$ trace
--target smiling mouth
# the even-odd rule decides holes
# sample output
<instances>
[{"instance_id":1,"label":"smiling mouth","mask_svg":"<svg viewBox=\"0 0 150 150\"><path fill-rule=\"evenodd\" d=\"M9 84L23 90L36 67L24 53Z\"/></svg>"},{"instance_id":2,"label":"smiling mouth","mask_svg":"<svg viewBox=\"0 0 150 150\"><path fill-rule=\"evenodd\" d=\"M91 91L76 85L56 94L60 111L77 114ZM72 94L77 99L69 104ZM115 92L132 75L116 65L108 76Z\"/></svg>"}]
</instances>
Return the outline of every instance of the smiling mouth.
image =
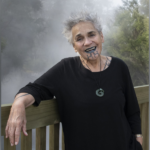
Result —
<instances>
[{"instance_id":1,"label":"smiling mouth","mask_svg":"<svg viewBox=\"0 0 150 150\"><path fill-rule=\"evenodd\" d=\"M89 48L84 51L87 53L91 53L95 51L96 50L96 46Z\"/></svg>"}]
</instances>

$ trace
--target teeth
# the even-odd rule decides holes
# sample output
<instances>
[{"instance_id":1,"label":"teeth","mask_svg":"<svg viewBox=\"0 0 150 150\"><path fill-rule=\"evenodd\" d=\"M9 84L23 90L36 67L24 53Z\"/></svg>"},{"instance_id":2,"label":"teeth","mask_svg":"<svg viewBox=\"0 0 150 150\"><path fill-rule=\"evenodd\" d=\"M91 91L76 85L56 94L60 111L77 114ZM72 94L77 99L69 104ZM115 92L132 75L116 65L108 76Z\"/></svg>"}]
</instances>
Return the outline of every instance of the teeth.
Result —
<instances>
[{"instance_id":1,"label":"teeth","mask_svg":"<svg viewBox=\"0 0 150 150\"><path fill-rule=\"evenodd\" d=\"M92 50L96 48L94 47L84 50L87 51L87 52Z\"/></svg>"}]
</instances>

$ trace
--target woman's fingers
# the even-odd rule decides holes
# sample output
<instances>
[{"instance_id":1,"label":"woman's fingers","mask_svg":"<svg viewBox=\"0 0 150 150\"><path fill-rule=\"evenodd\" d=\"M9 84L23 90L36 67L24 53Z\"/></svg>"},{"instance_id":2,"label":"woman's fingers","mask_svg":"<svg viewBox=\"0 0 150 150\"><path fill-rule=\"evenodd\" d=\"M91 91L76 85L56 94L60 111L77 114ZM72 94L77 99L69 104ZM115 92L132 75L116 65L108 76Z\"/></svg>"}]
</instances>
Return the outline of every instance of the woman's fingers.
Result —
<instances>
[{"instance_id":1,"label":"woman's fingers","mask_svg":"<svg viewBox=\"0 0 150 150\"><path fill-rule=\"evenodd\" d=\"M19 139L21 131L21 129L22 127L25 134L26 130L26 121L22 121L26 119L23 118L23 120L19 120L19 119L15 121L17 122L10 123L8 127L8 124L6 128L6 133L7 135L5 136L8 136L10 141L11 146L16 145L19 143ZM10 129L9 127L10 125ZM22 123L23 122L25 123Z\"/></svg>"},{"instance_id":2,"label":"woman's fingers","mask_svg":"<svg viewBox=\"0 0 150 150\"><path fill-rule=\"evenodd\" d=\"M26 120L23 125L22 130L25 136L28 136L28 133L26 131Z\"/></svg>"},{"instance_id":3,"label":"woman's fingers","mask_svg":"<svg viewBox=\"0 0 150 150\"><path fill-rule=\"evenodd\" d=\"M16 146L19 142L19 139L21 130L21 126L19 125L18 125L15 132L15 144Z\"/></svg>"},{"instance_id":4,"label":"woman's fingers","mask_svg":"<svg viewBox=\"0 0 150 150\"><path fill-rule=\"evenodd\" d=\"M7 123L5 130L5 137L8 138L8 131L9 127Z\"/></svg>"},{"instance_id":5,"label":"woman's fingers","mask_svg":"<svg viewBox=\"0 0 150 150\"><path fill-rule=\"evenodd\" d=\"M14 144L15 130L14 126L10 127L9 126L8 133L8 134L11 146L15 145Z\"/></svg>"},{"instance_id":6,"label":"woman's fingers","mask_svg":"<svg viewBox=\"0 0 150 150\"><path fill-rule=\"evenodd\" d=\"M16 145L19 143L19 139L21 130L23 128L25 132L26 128L26 122L25 109L24 107L20 107L17 109L11 109L11 110L7 124L5 130L6 138L9 137L10 142L11 146Z\"/></svg>"},{"instance_id":7,"label":"woman's fingers","mask_svg":"<svg viewBox=\"0 0 150 150\"><path fill-rule=\"evenodd\" d=\"M5 135L7 139L9 137L9 134L8 131L9 131L9 122L11 117L11 113L9 115L8 121L7 121L6 128L5 128ZM10 111L11 112L11 111Z\"/></svg>"},{"instance_id":8,"label":"woman's fingers","mask_svg":"<svg viewBox=\"0 0 150 150\"><path fill-rule=\"evenodd\" d=\"M21 131L21 127L24 134L25 135L27 136L28 135L26 131L26 120L24 120L24 122L22 126L20 124L22 123L18 123L18 125L15 132L15 144L16 146L19 142L19 139Z\"/></svg>"},{"instance_id":9,"label":"woman's fingers","mask_svg":"<svg viewBox=\"0 0 150 150\"><path fill-rule=\"evenodd\" d=\"M23 122L24 121L17 119L19 120L13 121L8 122L7 126L6 127L6 131L5 129L6 133L6 136L9 137L10 142L11 146L16 145L19 143L19 140L21 129L23 125L22 121Z\"/></svg>"}]
</instances>

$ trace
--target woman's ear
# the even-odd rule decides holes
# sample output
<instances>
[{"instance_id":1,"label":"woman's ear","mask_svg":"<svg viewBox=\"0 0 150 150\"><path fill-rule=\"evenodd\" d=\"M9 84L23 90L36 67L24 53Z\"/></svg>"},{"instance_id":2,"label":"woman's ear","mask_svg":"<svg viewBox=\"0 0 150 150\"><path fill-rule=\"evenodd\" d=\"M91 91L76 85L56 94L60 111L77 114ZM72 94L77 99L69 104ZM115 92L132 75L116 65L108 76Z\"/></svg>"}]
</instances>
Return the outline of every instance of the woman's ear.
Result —
<instances>
[{"instance_id":1,"label":"woman's ear","mask_svg":"<svg viewBox=\"0 0 150 150\"><path fill-rule=\"evenodd\" d=\"M74 47L75 52L77 53L78 52Z\"/></svg>"},{"instance_id":2,"label":"woman's ear","mask_svg":"<svg viewBox=\"0 0 150 150\"><path fill-rule=\"evenodd\" d=\"M75 50L75 46L74 48L75 52L79 57L80 55L76 49Z\"/></svg>"},{"instance_id":3,"label":"woman's ear","mask_svg":"<svg viewBox=\"0 0 150 150\"><path fill-rule=\"evenodd\" d=\"M74 43L72 44L75 51L76 53L77 51L75 48Z\"/></svg>"}]
</instances>

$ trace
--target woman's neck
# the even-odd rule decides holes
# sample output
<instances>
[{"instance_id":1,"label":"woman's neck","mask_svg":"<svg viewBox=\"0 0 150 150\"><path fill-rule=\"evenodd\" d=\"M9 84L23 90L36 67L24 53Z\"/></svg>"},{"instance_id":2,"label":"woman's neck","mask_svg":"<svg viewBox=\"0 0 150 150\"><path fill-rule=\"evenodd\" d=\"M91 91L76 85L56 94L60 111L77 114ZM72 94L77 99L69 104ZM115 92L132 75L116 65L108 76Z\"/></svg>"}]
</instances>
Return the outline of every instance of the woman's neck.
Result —
<instances>
[{"instance_id":1,"label":"woman's neck","mask_svg":"<svg viewBox=\"0 0 150 150\"><path fill-rule=\"evenodd\" d=\"M88 69L93 72L99 72L101 68L101 72L102 71L106 60L106 57L101 55L100 56L97 60L90 60L92 61L88 60L87 60L80 56L81 61L84 67Z\"/></svg>"}]
</instances>

